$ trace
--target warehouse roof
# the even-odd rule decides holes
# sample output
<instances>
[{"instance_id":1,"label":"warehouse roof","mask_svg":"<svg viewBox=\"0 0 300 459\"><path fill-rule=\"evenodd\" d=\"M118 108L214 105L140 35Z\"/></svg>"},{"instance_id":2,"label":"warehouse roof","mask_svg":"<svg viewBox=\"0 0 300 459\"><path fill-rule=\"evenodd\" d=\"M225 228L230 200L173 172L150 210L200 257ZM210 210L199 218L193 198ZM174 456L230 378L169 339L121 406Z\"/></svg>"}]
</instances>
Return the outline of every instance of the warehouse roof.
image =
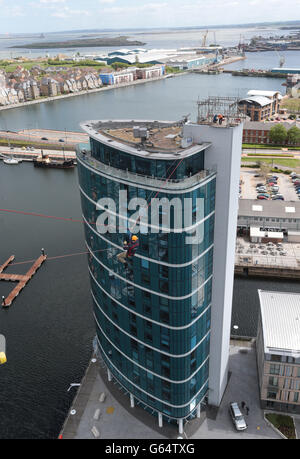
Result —
<instances>
[{"instance_id":1,"label":"warehouse roof","mask_svg":"<svg viewBox=\"0 0 300 459\"><path fill-rule=\"evenodd\" d=\"M263 107L264 106L270 105L272 103L270 99L268 97L260 96L252 96L240 100L240 102L256 103Z\"/></svg>"},{"instance_id":2,"label":"warehouse roof","mask_svg":"<svg viewBox=\"0 0 300 459\"><path fill-rule=\"evenodd\" d=\"M300 201L293 202L276 200L272 201L273 200L268 201L268 200L261 201L246 199L239 199L239 216L260 217L287 218L300 219Z\"/></svg>"},{"instance_id":3,"label":"warehouse roof","mask_svg":"<svg viewBox=\"0 0 300 459\"><path fill-rule=\"evenodd\" d=\"M275 91L257 90L249 90L247 94L249 96L262 96L270 98L274 97L277 94L281 95L279 91Z\"/></svg>"},{"instance_id":4,"label":"warehouse roof","mask_svg":"<svg viewBox=\"0 0 300 459\"><path fill-rule=\"evenodd\" d=\"M283 125L286 129L289 129L294 126L298 127L299 123L293 120L289 120L291 121L280 122L276 121L277 122L269 122L249 121L245 121L244 124L244 130L261 130L268 131L273 127L279 124Z\"/></svg>"},{"instance_id":5,"label":"warehouse roof","mask_svg":"<svg viewBox=\"0 0 300 459\"><path fill-rule=\"evenodd\" d=\"M269 291L258 290L260 302L263 335L265 352L282 355L292 355L299 359L300 351L300 294L296 293L275 292Z\"/></svg>"}]
</instances>

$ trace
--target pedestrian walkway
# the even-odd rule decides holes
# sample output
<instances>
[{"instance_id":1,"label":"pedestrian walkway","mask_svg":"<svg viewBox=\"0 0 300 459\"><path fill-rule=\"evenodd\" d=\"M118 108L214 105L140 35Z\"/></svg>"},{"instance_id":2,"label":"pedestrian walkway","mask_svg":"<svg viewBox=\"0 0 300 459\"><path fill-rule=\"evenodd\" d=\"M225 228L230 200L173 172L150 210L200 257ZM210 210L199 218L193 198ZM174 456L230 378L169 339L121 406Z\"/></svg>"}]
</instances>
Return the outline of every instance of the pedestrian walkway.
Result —
<instances>
[{"instance_id":1,"label":"pedestrian walkway","mask_svg":"<svg viewBox=\"0 0 300 459\"><path fill-rule=\"evenodd\" d=\"M101 366L99 361L94 362L92 360L61 432L60 438L71 439L90 439L94 438L111 439L177 439L179 435L177 426L164 423L163 428L159 428L157 418L149 414L136 403L135 408L130 408L130 396L121 392L116 381L108 382L106 372ZM230 379L219 410L203 409L201 413L201 418L190 421L185 424L182 438L191 440L196 439L277 439L281 438L275 431L266 424L260 407L259 398L255 350L249 342L239 341L230 345ZM234 427L228 411L229 404L233 401L245 402L249 410L248 417L244 409L244 412L248 427L245 432L237 432ZM105 394L104 400L101 402L101 394Z\"/></svg>"},{"instance_id":2,"label":"pedestrian walkway","mask_svg":"<svg viewBox=\"0 0 300 459\"><path fill-rule=\"evenodd\" d=\"M209 419L209 414L199 429L192 437L192 439L281 439L281 437L271 428L266 423L264 419L264 414L260 407L258 380L256 361L256 352L255 347L246 346L242 347L240 342L230 344L230 358L229 365L230 377L222 402L215 419ZM248 425L247 430L240 432L236 431L229 414L229 404L232 402L238 402L240 406L243 401L249 409L249 415L246 414L246 409L242 410Z\"/></svg>"}]
</instances>

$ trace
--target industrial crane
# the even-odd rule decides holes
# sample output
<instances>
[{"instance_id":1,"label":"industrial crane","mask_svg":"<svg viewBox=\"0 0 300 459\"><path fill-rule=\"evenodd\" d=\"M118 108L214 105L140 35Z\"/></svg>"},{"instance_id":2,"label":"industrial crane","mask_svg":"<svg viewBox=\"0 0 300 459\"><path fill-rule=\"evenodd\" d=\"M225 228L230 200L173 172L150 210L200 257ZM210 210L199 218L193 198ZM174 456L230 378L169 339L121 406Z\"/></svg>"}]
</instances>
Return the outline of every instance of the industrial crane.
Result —
<instances>
[{"instance_id":1,"label":"industrial crane","mask_svg":"<svg viewBox=\"0 0 300 459\"><path fill-rule=\"evenodd\" d=\"M209 30L207 30L204 34L202 42L202 47L205 47L206 46L206 42Z\"/></svg>"},{"instance_id":2,"label":"industrial crane","mask_svg":"<svg viewBox=\"0 0 300 459\"><path fill-rule=\"evenodd\" d=\"M285 63L285 58L282 54L281 56L277 50L276 51L276 52L280 60L279 61L279 65L281 69L284 65Z\"/></svg>"}]
</instances>

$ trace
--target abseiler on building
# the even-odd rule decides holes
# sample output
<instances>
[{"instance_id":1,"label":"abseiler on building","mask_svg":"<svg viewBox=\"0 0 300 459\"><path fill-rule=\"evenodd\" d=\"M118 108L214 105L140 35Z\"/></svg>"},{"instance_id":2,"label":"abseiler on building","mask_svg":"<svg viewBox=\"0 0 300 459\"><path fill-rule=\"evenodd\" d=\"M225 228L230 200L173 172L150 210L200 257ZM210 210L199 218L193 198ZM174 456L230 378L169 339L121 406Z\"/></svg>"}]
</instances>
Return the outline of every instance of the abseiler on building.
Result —
<instances>
[{"instance_id":1,"label":"abseiler on building","mask_svg":"<svg viewBox=\"0 0 300 459\"><path fill-rule=\"evenodd\" d=\"M138 401L147 410L158 417L159 425L166 419L178 422L180 432L185 419L200 414L200 408L205 402L219 406L227 382L237 213L242 124L239 120L225 117L223 125L215 125L210 118L201 123L134 120L92 121L85 122L80 126L90 135L90 143L77 148L78 170L90 274L98 348L107 368L109 381L113 378L130 394L131 407ZM139 246L127 264L120 263L117 256L123 251L124 240L136 232L139 239ZM99 217L104 213L101 198L109 198L106 210L108 216L106 233L99 226ZM129 210L134 198L143 198L145 203L138 209ZM147 229L140 221L148 215ZM182 219L182 226L178 230L178 217ZM120 190L127 201L120 201ZM186 202L190 207L186 216ZM179 209L172 204L174 198ZM155 205L154 198L161 201Z\"/></svg>"}]
</instances>

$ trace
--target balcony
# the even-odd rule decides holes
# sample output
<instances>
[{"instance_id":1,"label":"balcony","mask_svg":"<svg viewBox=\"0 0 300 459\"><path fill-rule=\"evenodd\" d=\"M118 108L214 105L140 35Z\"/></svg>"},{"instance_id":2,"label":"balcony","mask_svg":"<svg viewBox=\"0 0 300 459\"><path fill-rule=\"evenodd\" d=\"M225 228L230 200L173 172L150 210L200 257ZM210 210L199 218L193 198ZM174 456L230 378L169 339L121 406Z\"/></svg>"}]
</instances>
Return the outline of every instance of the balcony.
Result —
<instances>
[{"instance_id":1,"label":"balcony","mask_svg":"<svg viewBox=\"0 0 300 459\"><path fill-rule=\"evenodd\" d=\"M95 170L112 176L112 177L121 179L137 184L146 185L153 187L162 188L163 185L170 190L178 191L187 189L192 186L200 183L209 178L216 176L216 171L212 170L203 170L192 176L181 179L168 179L167 182L165 177L160 178L156 177L143 175L115 168L111 166L103 164L91 156L90 144L77 144L76 151L78 161L90 167Z\"/></svg>"}]
</instances>

